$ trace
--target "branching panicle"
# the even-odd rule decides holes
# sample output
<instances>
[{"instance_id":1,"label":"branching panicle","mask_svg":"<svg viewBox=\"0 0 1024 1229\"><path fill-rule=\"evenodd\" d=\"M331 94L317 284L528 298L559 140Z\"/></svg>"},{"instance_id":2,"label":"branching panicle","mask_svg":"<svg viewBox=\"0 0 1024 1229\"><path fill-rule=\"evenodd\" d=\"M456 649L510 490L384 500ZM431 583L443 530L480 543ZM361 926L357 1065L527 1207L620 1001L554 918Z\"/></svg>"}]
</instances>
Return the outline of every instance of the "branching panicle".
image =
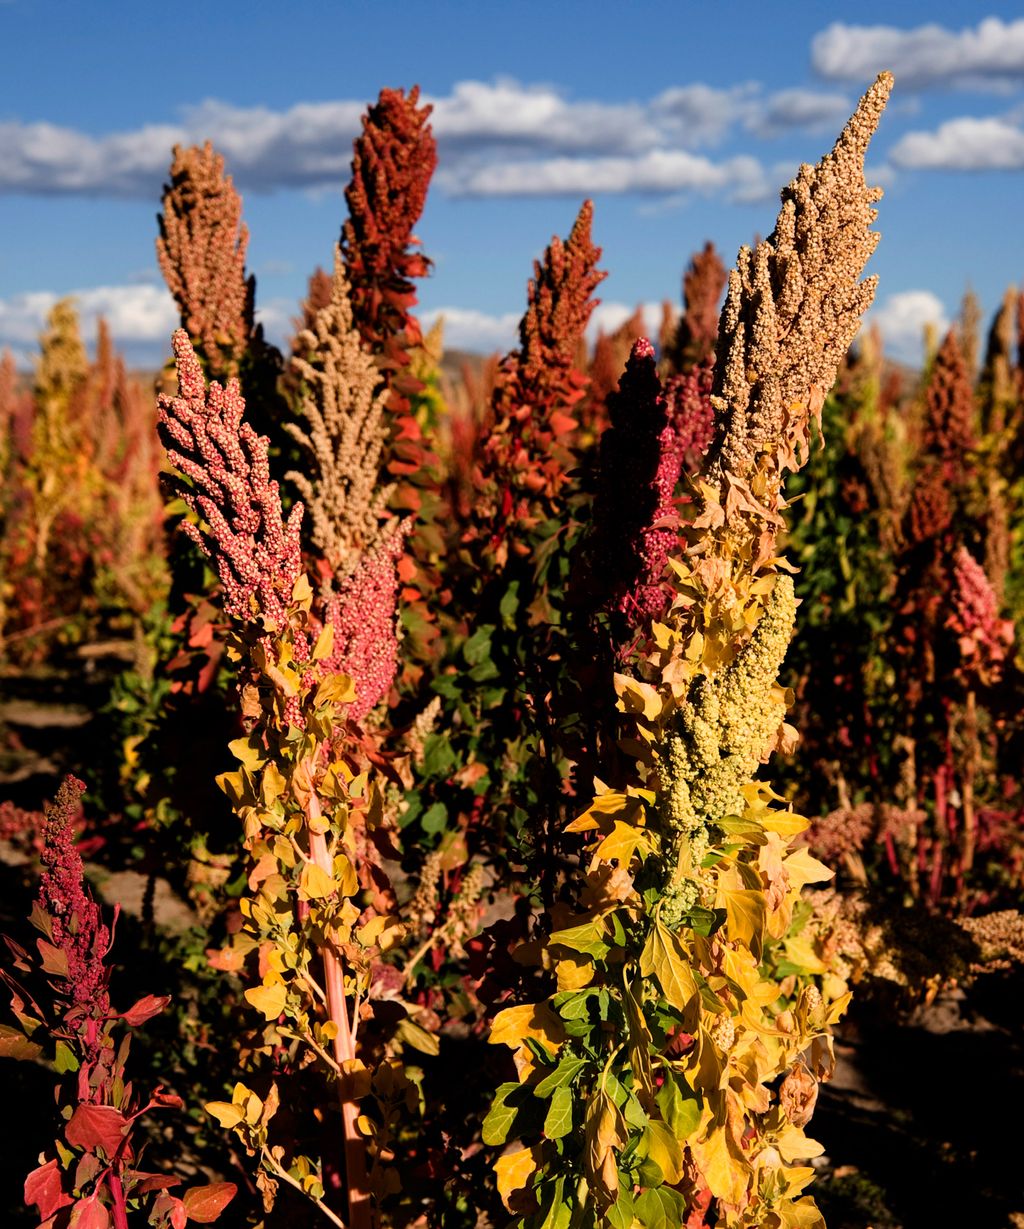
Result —
<instances>
[{"instance_id":1,"label":"branching panicle","mask_svg":"<svg viewBox=\"0 0 1024 1229\"><path fill-rule=\"evenodd\" d=\"M570 415L586 388L586 376L576 366L584 332L596 302L592 294L605 275L596 266L601 252L591 242L592 204L588 200L582 207L567 241L553 238L528 287L528 307L520 324L520 348L506 356L500 367L490 407L489 422L480 443L477 484L480 496L471 537L485 537L495 544L501 558L528 527L548 519L571 467L570 442L577 423Z\"/></svg>"},{"instance_id":2,"label":"branching panicle","mask_svg":"<svg viewBox=\"0 0 1024 1229\"><path fill-rule=\"evenodd\" d=\"M160 232L156 245L160 269L179 308L182 326L204 358L211 376L221 378L238 373L238 365L253 332L253 280L246 277L244 266L249 232L241 220L242 203L230 176L224 175L224 161L208 140L203 147L175 147L169 182L164 188L162 213L158 217Z\"/></svg>"},{"instance_id":3,"label":"branching panicle","mask_svg":"<svg viewBox=\"0 0 1024 1229\"><path fill-rule=\"evenodd\" d=\"M80 810L85 783L71 776L66 776L52 805L45 810L43 861L44 867L37 904L51 919L53 945L66 956L68 994L74 1004L96 1020L109 1012L108 980L110 974L104 963L110 943L110 933L102 920L99 908L85 885L82 862L76 846L74 824Z\"/></svg>"},{"instance_id":4,"label":"branching panicle","mask_svg":"<svg viewBox=\"0 0 1024 1229\"><path fill-rule=\"evenodd\" d=\"M380 484L383 457L388 435L380 377L353 324L348 284L339 252L336 258L330 301L316 312L309 327L297 336L290 371L302 393L300 412L306 421L305 430L292 422L284 425L309 459L305 473L290 471L286 476L302 497L309 514L310 537L337 581L352 572L364 550L374 541L387 515L386 509L393 487Z\"/></svg>"},{"instance_id":5,"label":"branching panicle","mask_svg":"<svg viewBox=\"0 0 1024 1229\"><path fill-rule=\"evenodd\" d=\"M407 521L384 530L374 544L362 553L354 569L327 605L325 621L333 627L334 639L333 654L325 660L325 668L352 678L357 697L350 706L349 717L360 722L387 694L394 680L398 666L397 609L398 577L397 568L411 524Z\"/></svg>"},{"instance_id":6,"label":"branching panicle","mask_svg":"<svg viewBox=\"0 0 1024 1229\"><path fill-rule=\"evenodd\" d=\"M864 156L893 83L890 74L882 74L866 93L832 151L814 167L805 164L782 194L782 207L773 234L752 251L743 247L731 276L721 318L714 391L720 419L706 474L724 502L730 489L747 497L752 484L764 489L753 495L751 514L770 524L777 521L782 473L800 466L807 454L811 416L819 417L826 393L874 295L876 278L860 279L865 264L877 245L878 235L870 229L881 190L869 188L864 181ZM763 471L763 480L753 483L757 470Z\"/></svg>"},{"instance_id":7,"label":"branching panicle","mask_svg":"<svg viewBox=\"0 0 1024 1229\"><path fill-rule=\"evenodd\" d=\"M195 515L207 523L205 532L186 519L182 528L213 561L224 589L224 611L248 623L259 618L278 626L283 620L302 566L299 533L304 507L296 503L285 522L277 482L270 479L267 440L257 435L243 417L246 406L234 377L224 387L213 381L207 390L202 368L185 330L176 330L173 339L180 393L178 397L159 396L159 432L170 462L186 479L174 475L169 483Z\"/></svg>"}]
</instances>

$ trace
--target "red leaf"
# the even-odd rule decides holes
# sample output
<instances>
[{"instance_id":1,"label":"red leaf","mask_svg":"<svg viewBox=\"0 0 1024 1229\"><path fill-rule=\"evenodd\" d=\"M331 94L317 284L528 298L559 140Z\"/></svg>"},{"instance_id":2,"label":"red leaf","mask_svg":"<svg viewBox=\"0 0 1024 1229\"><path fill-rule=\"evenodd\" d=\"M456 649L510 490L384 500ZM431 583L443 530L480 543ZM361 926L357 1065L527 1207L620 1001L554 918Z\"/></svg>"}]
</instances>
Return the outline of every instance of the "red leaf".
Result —
<instances>
[{"instance_id":1,"label":"red leaf","mask_svg":"<svg viewBox=\"0 0 1024 1229\"><path fill-rule=\"evenodd\" d=\"M198 1223L213 1223L238 1191L235 1183L225 1182L190 1188L183 1197L184 1206L189 1219Z\"/></svg>"},{"instance_id":2,"label":"red leaf","mask_svg":"<svg viewBox=\"0 0 1024 1229\"><path fill-rule=\"evenodd\" d=\"M110 1229L111 1222L109 1213L104 1205L100 1203L96 1194L76 1202L72 1210L69 1222L69 1229Z\"/></svg>"},{"instance_id":3,"label":"red leaf","mask_svg":"<svg viewBox=\"0 0 1024 1229\"><path fill-rule=\"evenodd\" d=\"M45 1220L61 1208L67 1206L74 1201L64 1192L62 1185L62 1174L57 1159L52 1159L28 1174L24 1184L24 1197L26 1204L35 1205L41 1218Z\"/></svg>"},{"instance_id":4,"label":"red leaf","mask_svg":"<svg viewBox=\"0 0 1024 1229\"><path fill-rule=\"evenodd\" d=\"M151 1018L161 1013L170 1001L170 996L162 996L146 995L135 1003L129 1010L123 1013L121 1018L132 1027L138 1027Z\"/></svg>"},{"instance_id":5,"label":"red leaf","mask_svg":"<svg viewBox=\"0 0 1024 1229\"><path fill-rule=\"evenodd\" d=\"M184 1205L181 1200L176 1197L168 1195L166 1191L160 1191L153 1203L153 1214L167 1217L172 1229L185 1229L187 1219Z\"/></svg>"},{"instance_id":6,"label":"red leaf","mask_svg":"<svg viewBox=\"0 0 1024 1229\"><path fill-rule=\"evenodd\" d=\"M129 1186L129 1177L131 1181L128 1193L131 1199L140 1194L158 1190L166 1190L180 1184L180 1179L171 1176L156 1174L136 1172L126 1176L126 1186Z\"/></svg>"},{"instance_id":7,"label":"red leaf","mask_svg":"<svg viewBox=\"0 0 1024 1229\"><path fill-rule=\"evenodd\" d=\"M152 1093L150 1099L150 1106L154 1105L167 1108L184 1109L184 1103L182 1099L176 1094L164 1092L162 1086L158 1086Z\"/></svg>"},{"instance_id":8,"label":"red leaf","mask_svg":"<svg viewBox=\"0 0 1024 1229\"><path fill-rule=\"evenodd\" d=\"M43 939L37 939L36 943L42 959L42 968L46 973L67 978L69 972L67 956L64 951Z\"/></svg>"},{"instance_id":9,"label":"red leaf","mask_svg":"<svg viewBox=\"0 0 1024 1229\"><path fill-rule=\"evenodd\" d=\"M109 1106L79 1105L75 1111L65 1130L65 1136L69 1144L91 1150L102 1146L108 1159L113 1158L122 1142L128 1121L119 1111Z\"/></svg>"}]
</instances>

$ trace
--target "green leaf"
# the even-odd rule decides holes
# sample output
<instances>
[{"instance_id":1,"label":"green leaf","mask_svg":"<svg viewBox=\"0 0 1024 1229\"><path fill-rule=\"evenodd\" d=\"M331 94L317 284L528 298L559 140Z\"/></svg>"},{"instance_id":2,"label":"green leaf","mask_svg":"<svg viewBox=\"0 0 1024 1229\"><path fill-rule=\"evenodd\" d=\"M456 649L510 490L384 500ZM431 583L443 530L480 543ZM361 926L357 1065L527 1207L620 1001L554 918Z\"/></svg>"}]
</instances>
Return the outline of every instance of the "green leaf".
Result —
<instances>
[{"instance_id":1,"label":"green leaf","mask_svg":"<svg viewBox=\"0 0 1024 1229\"><path fill-rule=\"evenodd\" d=\"M515 1082L507 1082L499 1085L491 1106L484 1120L482 1128L482 1139L487 1146L498 1146L505 1143L519 1111L518 1107L508 1103L510 1097L519 1091L522 1086Z\"/></svg>"},{"instance_id":2,"label":"green leaf","mask_svg":"<svg viewBox=\"0 0 1024 1229\"><path fill-rule=\"evenodd\" d=\"M72 1072L78 1071L80 1065L78 1059L64 1041L60 1040L56 1043L55 1068L59 1073Z\"/></svg>"},{"instance_id":3,"label":"green leaf","mask_svg":"<svg viewBox=\"0 0 1024 1229\"><path fill-rule=\"evenodd\" d=\"M538 1229L568 1229L572 1223L572 1217L574 1201L570 1202L564 1195L564 1176L560 1175L555 1181L546 1183L537 1188L537 1193L546 1212Z\"/></svg>"},{"instance_id":4,"label":"green leaf","mask_svg":"<svg viewBox=\"0 0 1024 1229\"><path fill-rule=\"evenodd\" d=\"M548 941L550 946L560 946L601 960L609 952L609 944L602 939L605 928L603 919L599 918L586 923L556 931L551 934Z\"/></svg>"},{"instance_id":5,"label":"green leaf","mask_svg":"<svg viewBox=\"0 0 1024 1229\"><path fill-rule=\"evenodd\" d=\"M36 1043L29 1040L22 1031L7 1025L0 1025L0 1056L22 1060L35 1060L42 1052L42 1047Z\"/></svg>"},{"instance_id":6,"label":"green leaf","mask_svg":"<svg viewBox=\"0 0 1024 1229\"><path fill-rule=\"evenodd\" d=\"M685 1202L679 1193L664 1186L646 1190L635 1200L634 1215L646 1229L677 1229L685 1220L687 1213Z\"/></svg>"},{"instance_id":7,"label":"green leaf","mask_svg":"<svg viewBox=\"0 0 1024 1229\"><path fill-rule=\"evenodd\" d=\"M708 909L702 906L695 906L682 916L682 924L705 937L710 937L726 922L726 911L722 909Z\"/></svg>"},{"instance_id":8,"label":"green leaf","mask_svg":"<svg viewBox=\"0 0 1024 1229\"><path fill-rule=\"evenodd\" d=\"M567 1055L561 1059L558 1066L533 1088L533 1095L542 1098L548 1097L557 1089L570 1084L579 1072L588 1065L587 1060Z\"/></svg>"},{"instance_id":9,"label":"green leaf","mask_svg":"<svg viewBox=\"0 0 1024 1229\"><path fill-rule=\"evenodd\" d=\"M632 1229L635 1217L634 1195L626 1182L621 1181L616 1202L605 1212L605 1218L610 1229Z\"/></svg>"},{"instance_id":10,"label":"green leaf","mask_svg":"<svg viewBox=\"0 0 1024 1229\"><path fill-rule=\"evenodd\" d=\"M544 1131L546 1136L551 1139L557 1139L562 1138L572 1130L573 1120L573 1095L571 1089L564 1085L557 1088L552 1097L544 1123Z\"/></svg>"},{"instance_id":11,"label":"green leaf","mask_svg":"<svg viewBox=\"0 0 1024 1229\"><path fill-rule=\"evenodd\" d=\"M678 1140L685 1140L696 1131L701 1119L701 1101L692 1090L673 1073L666 1071L664 1082L656 1097L657 1103L663 1117Z\"/></svg>"},{"instance_id":12,"label":"green leaf","mask_svg":"<svg viewBox=\"0 0 1024 1229\"><path fill-rule=\"evenodd\" d=\"M468 665L475 666L488 659L491 655L491 640L494 629L492 625L483 625L465 642L463 649L463 656Z\"/></svg>"},{"instance_id":13,"label":"green leaf","mask_svg":"<svg viewBox=\"0 0 1024 1229\"><path fill-rule=\"evenodd\" d=\"M680 1011L685 1011L697 993L696 983L686 954L677 936L660 922L656 921L649 935L641 956L640 969L644 977L655 976L668 1002Z\"/></svg>"},{"instance_id":14,"label":"green leaf","mask_svg":"<svg viewBox=\"0 0 1024 1229\"><path fill-rule=\"evenodd\" d=\"M446 827L448 822L448 813L445 804L441 802L435 802L423 814L420 821L420 825L426 833L433 834L443 831Z\"/></svg>"}]
</instances>

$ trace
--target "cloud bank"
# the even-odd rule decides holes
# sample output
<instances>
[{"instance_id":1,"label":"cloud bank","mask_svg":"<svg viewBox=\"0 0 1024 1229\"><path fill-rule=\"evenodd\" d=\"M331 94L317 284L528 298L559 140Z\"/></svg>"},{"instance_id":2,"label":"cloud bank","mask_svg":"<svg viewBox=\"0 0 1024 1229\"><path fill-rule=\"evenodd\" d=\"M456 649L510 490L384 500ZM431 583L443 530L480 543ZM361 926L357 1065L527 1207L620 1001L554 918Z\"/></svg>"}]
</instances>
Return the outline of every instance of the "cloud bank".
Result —
<instances>
[{"instance_id":1,"label":"cloud bank","mask_svg":"<svg viewBox=\"0 0 1024 1229\"><path fill-rule=\"evenodd\" d=\"M942 302L934 293L919 288L893 294L871 309L867 317L868 322L876 324L881 332L887 355L912 367L920 367L924 356L924 339L926 326L934 325L941 334L948 329L950 322Z\"/></svg>"},{"instance_id":2,"label":"cloud bank","mask_svg":"<svg viewBox=\"0 0 1024 1229\"><path fill-rule=\"evenodd\" d=\"M645 101L614 103L571 99L555 87L504 80L457 82L448 94L426 98L434 107L432 120L442 153L442 189L464 196L515 196L618 191L651 194L701 192L748 200L765 191L765 176L751 155L718 159L697 152L738 134L764 141L792 132L834 129L850 114L852 101L843 93L798 88L769 93L754 83L724 89L699 83L670 88ZM177 123L146 124L129 131L96 135L44 122L0 122L0 193L156 199L175 143L215 142L240 188L264 192L282 189L339 189L348 179L351 145L366 105L361 99L303 103L281 110L209 100L183 110Z\"/></svg>"},{"instance_id":3,"label":"cloud bank","mask_svg":"<svg viewBox=\"0 0 1024 1229\"><path fill-rule=\"evenodd\" d=\"M1024 18L1006 22L996 17L986 17L975 27L955 31L933 23L906 30L886 25L860 26L836 22L813 38L811 50L812 67L825 78L840 81L859 81L872 78L885 68L893 72L901 90L959 86L981 89L1003 90L1024 85Z\"/></svg>"}]
</instances>

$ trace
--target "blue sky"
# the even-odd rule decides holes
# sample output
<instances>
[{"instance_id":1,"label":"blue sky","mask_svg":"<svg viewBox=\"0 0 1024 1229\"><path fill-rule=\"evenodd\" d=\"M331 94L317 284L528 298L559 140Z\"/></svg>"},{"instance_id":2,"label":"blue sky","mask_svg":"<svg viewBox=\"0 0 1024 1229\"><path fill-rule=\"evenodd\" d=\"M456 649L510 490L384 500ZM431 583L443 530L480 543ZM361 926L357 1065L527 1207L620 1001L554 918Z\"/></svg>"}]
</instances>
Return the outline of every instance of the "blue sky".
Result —
<instances>
[{"instance_id":1,"label":"blue sky","mask_svg":"<svg viewBox=\"0 0 1024 1229\"><path fill-rule=\"evenodd\" d=\"M894 354L913 361L925 320L947 323L970 282L989 313L1024 271L1021 231L1024 179L1024 22L1020 4L904 3L608 3L598 0L258 2L159 5L118 0L0 0L0 342L27 360L43 314L57 294L77 293L87 328L102 310L133 363L160 362L174 318L155 267L154 218L173 140L214 139L243 193L260 306L271 335L283 337L312 267L329 264L343 215L342 191L359 114L381 87L419 85L434 103L441 165L418 233L436 268L420 295L425 318L444 311L450 344L487 350L511 345L532 261L554 232L565 234L584 194L596 199L595 238L604 248L601 322L612 327L638 303L678 302L680 275L688 255L710 237L730 264L738 245L772 229L779 187L800 163L825 153L865 85L884 67L896 73L897 87L868 165L886 191L878 224L884 238L871 267L882 278L875 312Z\"/></svg>"}]
</instances>

